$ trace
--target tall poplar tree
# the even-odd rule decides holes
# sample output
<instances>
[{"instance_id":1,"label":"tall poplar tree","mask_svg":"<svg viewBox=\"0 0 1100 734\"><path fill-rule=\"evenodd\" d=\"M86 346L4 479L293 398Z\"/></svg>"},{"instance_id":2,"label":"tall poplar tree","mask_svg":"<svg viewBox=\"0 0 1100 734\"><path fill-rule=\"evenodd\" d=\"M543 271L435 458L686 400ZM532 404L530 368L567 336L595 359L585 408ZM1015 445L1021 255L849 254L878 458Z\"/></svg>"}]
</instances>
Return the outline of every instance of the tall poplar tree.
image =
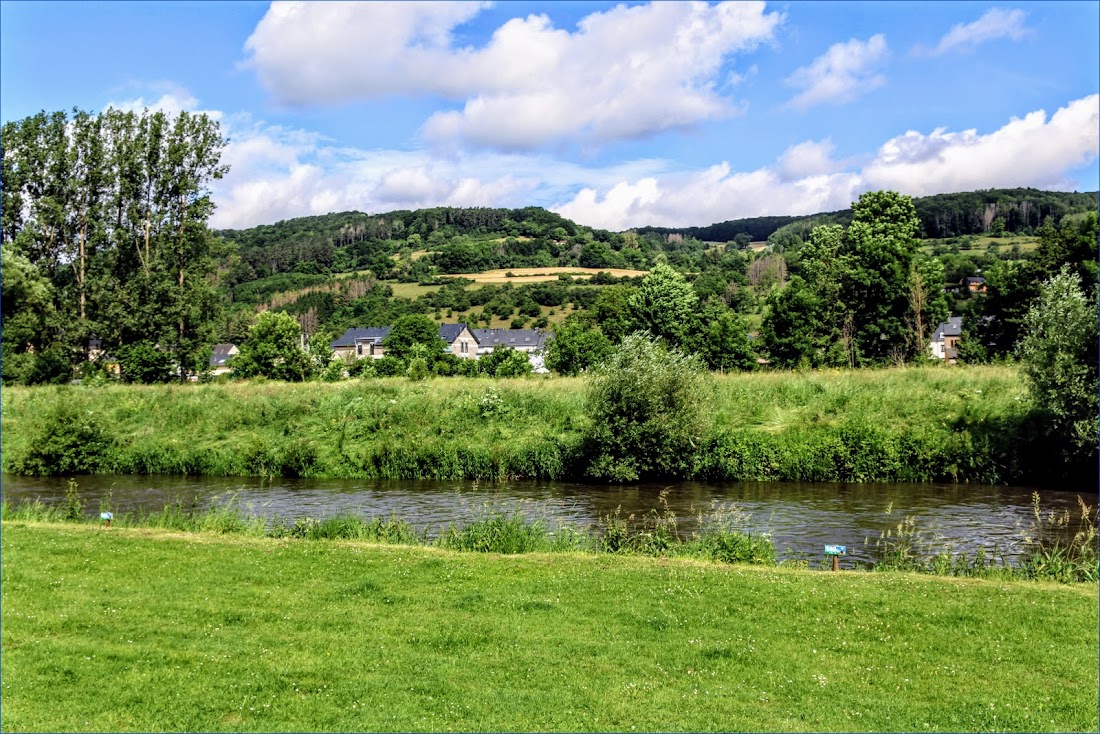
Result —
<instances>
[{"instance_id":1,"label":"tall poplar tree","mask_svg":"<svg viewBox=\"0 0 1100 734\"><path fill-rule=\"evenodd\" d=\"M40 354L53 348L73 363L83 360L89 336L98 336L106 349L113 350L145 342L172 356L183 375L193 369L213 335L221 300L215 288L216 264L223 246L206 225L214 209L208 186L228 170L219 162L225 143L217 122L202 114L107 110L98 115L74 110L71 119L65 112L43 113L4 125L0 137L2 189L2 244L9 257L19 256L51 285L53 297L51 316L34 339L22 346L5 347L4 358L18 352ZM17 302L11 306L13 316L31 305ZM21 379L5 368L4 381Z\"/></svg>"}]
</instances>

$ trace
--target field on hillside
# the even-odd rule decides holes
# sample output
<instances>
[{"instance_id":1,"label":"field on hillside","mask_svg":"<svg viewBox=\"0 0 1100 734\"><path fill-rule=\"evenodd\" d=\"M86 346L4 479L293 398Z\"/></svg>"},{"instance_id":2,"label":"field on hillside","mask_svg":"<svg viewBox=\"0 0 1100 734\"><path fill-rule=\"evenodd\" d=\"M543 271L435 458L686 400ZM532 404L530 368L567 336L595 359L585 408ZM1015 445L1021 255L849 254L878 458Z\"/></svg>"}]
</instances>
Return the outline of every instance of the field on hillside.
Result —
<instances>
[{"instance_id":1,"label":"field on hillside","mask_svg":"<svg viewBox=\"0 0 1100 734\"><path fill-rule=\"evenodd\" d=\"M945 239L927 239L922 241L921 251L931 256L938 247L946 247L950 249L956 244L961 252L966 253L999 255L1012 252L1014 247L1021 253L1028 253L1033 252L1039 247L1039 237L1028 235L1007 235L1000 237L986 236L968 236Z\"/></svg>"},{"instance_id":2,"label":"field on hillside","mask_svg":"<svg viewBox=\"0 0 1100 734\"><path fill-rule=\"evenodd\" d=\"M518 268L493 270L477 273L464 273L451 276L471 279L478 283L490 283L497 284L510 283L517 284L558 280L560 275L567 274L575 278L591 278L602 271L616 277L640 277L646 275L646 271L609 268L551 267L539 268Z\"/></svg>"},{"instance_id":3,"label":"field on hillside","mask_svg":"<svg viewBox=\"0 0 1100 734\"><path fill-rule=\"evenodd\" d=\"M8 731L1020 731L1097 731L1097 586L943 578L898 573L828 572L574 553L506 556L343 541L277 540L207 534L4 521L2 535L3 730Z\"/></svg>"}]
</instances>

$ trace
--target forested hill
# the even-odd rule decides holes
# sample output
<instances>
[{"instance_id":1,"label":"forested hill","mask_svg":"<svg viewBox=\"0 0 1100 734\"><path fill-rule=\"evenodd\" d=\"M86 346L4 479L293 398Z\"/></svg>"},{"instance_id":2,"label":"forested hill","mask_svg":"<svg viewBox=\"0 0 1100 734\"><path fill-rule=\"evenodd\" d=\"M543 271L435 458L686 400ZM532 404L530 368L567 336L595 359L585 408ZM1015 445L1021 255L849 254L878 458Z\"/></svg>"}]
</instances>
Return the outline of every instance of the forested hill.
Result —
<instances>
[{"instance_id":1,"label":"forested hill","mask_svg":"<svg viewBox=\"0 0 1100 734\"><path fill-rule=\"evenodd\" d=\"M227 273L226 284L232 286L279 273L330 273L382 266L398 245L435 253L431 260L445 272L476 271L494 267L547 266L561 264L561 247L582 247L575 255L592 267L645 266L645 262L619 262L604 250L620 251L623 235L582 226L538 206L520 209L439 207L412 211L406 210L370 215L356 211L291 219L243 230L223 230L218 233L237 245L239 260ZM1028 188L991 190L937 195L913 200L926 238L943 238L982 233L1032 233L1048 216L1059 222L1063 216L1097 210L1097 192L1081 193L1054 192ZM834 223L849 224L853 213L848 210L804 216L771 216L732 220L707 226L678 228L644 227L635 230L637 235L680 236L704 242L737 242L804 240L815 225Z\"/></svg>"},{"instance_id":2,"label":"forested hill","mask_svg":"<svg viewBox=\"0 0 1100 734\"><path fill-rule=\"evenodd\" d=\"M943 238L991 232L1028 233L1039 227L1048 216L1058 222L1063 216L1097 210L1098 192L1072 193L1047 191L1029 188L1017 188L943 194L913 199L922 225L924 238ZM732 220L701 227L672 228L644 227L638 229L638 233L654 232L665 235L676 233L704 241L726 242L735 240L738 235L746 235L754 241L763 241L783 228L804 238L813 225L831 223L850 224L852 215L851 208L840 211L803 216L773 216Z\"/></svg>"}]
</instances>

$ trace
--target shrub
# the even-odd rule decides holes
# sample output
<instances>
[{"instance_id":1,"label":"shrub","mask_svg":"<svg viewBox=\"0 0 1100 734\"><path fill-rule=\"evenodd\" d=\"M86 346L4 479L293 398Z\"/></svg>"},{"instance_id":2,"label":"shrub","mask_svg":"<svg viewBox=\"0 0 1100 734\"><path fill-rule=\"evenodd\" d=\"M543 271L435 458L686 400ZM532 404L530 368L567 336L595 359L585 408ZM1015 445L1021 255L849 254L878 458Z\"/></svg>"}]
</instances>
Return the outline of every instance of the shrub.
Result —
<instances>
[{"instance_id":1,"label":"shrub","mask_svg":"<svg viewBox=\"0 0 1100 734\"><path fill-rule=\"evenodd\" d=\"M66 474L93 473L102 467L114 445L99 417L91 411L87 410L70 396L69 400L59 400L40 420L35 428L30 433L29 449L24 456L13 461L15 473L43 476Z\"/></svg>"},{"instance_id":2,"label":"shrub","mask_svg":"<svg viewBox=\"0 0 1100 734\"><path fill-rule=\"evenodd\" d=\"M590 476L617 481L632 481L647 476L688 476L694 473L698 452L709 426L709 415L705 409L711 392L710 380L699 359L665 347L647 334L639 333L625 338L621 345L597 371L589 389L586 408L592 424L588 437L594 456L587 472Z\"/></svg>"}]
</instances>

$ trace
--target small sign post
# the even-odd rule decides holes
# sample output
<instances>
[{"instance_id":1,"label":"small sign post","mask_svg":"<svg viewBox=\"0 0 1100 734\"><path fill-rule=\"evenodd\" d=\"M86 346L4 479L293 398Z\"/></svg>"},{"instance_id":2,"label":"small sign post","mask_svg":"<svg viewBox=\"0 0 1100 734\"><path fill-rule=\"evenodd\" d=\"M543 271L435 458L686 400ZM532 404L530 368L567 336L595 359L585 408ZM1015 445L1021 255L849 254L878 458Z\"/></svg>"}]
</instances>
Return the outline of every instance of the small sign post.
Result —
<instances>
[{"instance_id":1,"label":"small sign post","mask_svg":"<svg viewBox=\"0 0 1100 734\"><path fill-rule=\"evenodd\" d=\"M105 527L110 528L113 517L113 512L101 512L100 514L101 520L105 521Z\"/></svg>"},{"instance_id":2,"label":"small sign post","mask_svg":"<svg viewBox=\"0 0 1100 734\"><path fill-rule=\"evenodd\" d=\"M842 545L824 545L824 554L832 557L832 571L836 573L839 569L839 555L846 555L846 546Z\"/></svg>"}]
</instances>

